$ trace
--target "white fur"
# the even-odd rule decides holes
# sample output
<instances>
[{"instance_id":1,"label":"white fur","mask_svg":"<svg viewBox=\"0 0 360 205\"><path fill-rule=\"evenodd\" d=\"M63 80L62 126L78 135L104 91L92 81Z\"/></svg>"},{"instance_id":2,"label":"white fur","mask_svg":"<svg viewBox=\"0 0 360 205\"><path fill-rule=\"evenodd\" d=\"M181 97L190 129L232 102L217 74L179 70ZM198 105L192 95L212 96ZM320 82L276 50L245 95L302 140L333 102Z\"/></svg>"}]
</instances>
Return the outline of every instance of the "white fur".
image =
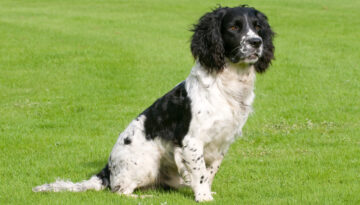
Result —
<instances>
[{"instance_id":1,"label":"white fur","mask_svg":"<svg viewBox=\"0 0 360 205\"><path fill-rule=\"evenodd\" d=\"M172 143L156 138L152 141L145 140L143 124L145 120L144 115L133 121L129 126L120 136L112 151L109 161L109 165L111 172L111 188L121 194L131 194L135 188L150 186L160 182L176 188L186 185L191 187L194 191L196 200L201 201L212 200L211 191L211 184L224 156L230 145L235 140L236 136L241 135L241 130L249 115L254 97L253 88L254 90L255 72L253 66L237 65L228 63L225 69L220 73L209 73L197 62L186 80L186 89L191 100L192 119L189 130L183 141L183 148L175 147ZM167 167L169 179L161 179L159 171L161 164ZM131 146L123 144L124 140L127 136L131 136L132 140ZM116 187L121 183L122 187Z\"/></svg>"},{"instance_id":2,"label":"white fur","mask_svg":"<svg viewBox=\"0 0 360 205\"><path fill-rule=\"evenodd\" d=\"M101 190L105 188L106 187L102 185L102 181L98 177L94 176L89 179L90 180L85 180L81 182L74 183L70 181L58 180L56 180L56 182L35 187L32 190L35 192L40 192L49 191L58 192L65 191L80 192L85 191L89 189L93 189L97 191Z\"/></svg>"},{"instance_id":3,"label":"white fur","mask_svg":"<svg viewBox=\"0 0 360 205\"><path fill-rule=\"evenodd\" d=\"M193 68L190 75L186 80L187 90L192 102L192 119L188 135L185 136L183 144L188 146L183 149L184 158L190 163L188 165L192 181L191 186L195 193L195 197L197 201L212 200L210 187L211 188L213 178L218 169L220 164L230 145L234 141L236 136L241 135L241 130L246 121L248 116L251 111L251 107L254 97L253 89L254 91L255 71L253 66L237 65L228 63L224 70L219 73L208 73L198 62ZM190 148L200 150L200 153L188 153ZM193 164L193 158L198 159L199 155L201 159ZM202 185L199 181L203 181ZM203 180L200 179L203 175Z\"/></svg>"},{"instance_id":4,"label":"white fur","mask_svg":"<svg viewBox=\"0 0 360 205\"><path fill-rule=\"evenodd\" d=\"M196 201L212 201L211 188L213 179L230 145L241 132L251 110L251 105L254 98L254 91L255 72L254 67L243 64L232 64L228 61L223 71L210 73L197 62L192 69L186 80L186 90L191 101L192 117L188 133L184 138L182 147L177 147L171 142L163 140L159 137L152 140L146 140L144 127L145 115L141 115L132 121L129 125L120 135L114 146L109 158L110 180L110 187L115 193L133 196L133 191L137 188L153 186L159 184L166 184L172 187L190 186L194 192ZM104 188L99 178L94 176L89 180L77 183L60 181L35 187L32 191L84 191L88 189L100 190ZM128 137L132 140L130 144L124 144L124 139Z\"/></svg>"},{"instance_id":5,"label":"white fur","mask_svg":"<svg viewBox=\"0 0 360 205\"><path fill-rule=\"evenodd\" d=\"M250 28L249 22L246 15L244 16L246 20L244 21L246 22L245 26L247 31L245 35L243 36L242 37L240 41L240 48L239 48L242 53L246 53L250 50L251 50L255 49L248 43L246 42L250 39L255 39L253 38L261 39L261 37L255 32ZM252 59L245 59L244 62L247 63L255 63L258 59L259 58L254 58ZM256 52L259 55L261 55L263 51L263 44L261 44L259 48Z\"/></svg>"}]
</instances>

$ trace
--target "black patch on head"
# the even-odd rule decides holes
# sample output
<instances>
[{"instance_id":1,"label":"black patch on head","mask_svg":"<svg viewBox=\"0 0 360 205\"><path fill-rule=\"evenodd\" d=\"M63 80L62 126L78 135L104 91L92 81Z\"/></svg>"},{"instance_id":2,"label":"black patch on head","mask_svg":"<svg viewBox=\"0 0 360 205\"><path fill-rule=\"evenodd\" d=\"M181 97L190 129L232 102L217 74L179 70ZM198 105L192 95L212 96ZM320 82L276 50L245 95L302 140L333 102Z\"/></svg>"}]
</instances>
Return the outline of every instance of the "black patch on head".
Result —
<instances>
[{"instance_id":1,"label":"black patch on head","mask_svg":"<svg viewBox=\"0 0 360 205\"><path fill-rule=\"evenodd\" d=\"M274 48L273 41L274 33L271 29L268 23L267 18L264 14L254 8L243 5L243 6L232 8L228 8L226 14L223 19L222 26L222 35L224 44L225 52L225 56L229 58L233 63L241 59L239 50L240 41L245 34L249 31L249 29L256 33L261 38L263 49L263 51L257 62L256 61L254 65L257 72L264 72L268 68L271 63L271 60L274 59ZM233 31L228 28L233 28L233 27L237 29ZM249 42L250 39L246 40Z\"/></svg>"},{"instance_id":2,"label":"black patch on head","mask_svg":"<svg viewBox=\"0 0 360 205\"><path fill-rule=\"evenodd\" d=\"M215 71L219 71L223 69L225 65L225 61L224 50L223 42L220 30L221 26L222 17L224 16L226 8L219 7L201 17L198 22L191 31L195 32L194 33L191 40L191 51L195 59L198 59L201 65L205 67L209 72Z\"/></svg>"},{"instance_id":3,"label":"black patch on head","mask_svg":"<svg viewBox=\"0 0 360 205\"><path fill-rule=\"evenodd\" d=\"M124 140L124 144L127 145L131 144L132 141L131 140L129 137L126 137Z\"/></svg>"},{"instance_id":4,"label":"black patch on head","mask_svg":"<svg viewBox=\"0 0 360 205\"><path fill-rule=\"evenodd\" d=\"M102 185L107 187L108 186L110 185L110 172L108 164L106 164L105 168L102 169L96 176L102 180Z\"/></svg>"},{"instance_id":5,"label":"black patch on head","mask_svg":"<svg viewBox=\"0 0 360 205\"><path fill-rule=\"evenodd\" d=\"M262 13L254 8L248 7L245 5L233 8L223 7L219 7L201 17L198 22L191 31L195 32L194 33L191 40L191 51L195 59L198 59L201 65L210 72L215 71L221 71L225 65L225 57L231 59L238 60L239 56L234 57L234 53L236 52L236 48L239 48L241 39L243 33L235 38L236 34L229 32L225 32L227 34L224 37L224 30L230 29L226 27L231 23L241 21L248 21L243 23L249 23L251 29L260 28L260 30L256 30L257 34L262 38L263 46L263 52L262 54L254 65L256 71L260 73L265 71L269 66L274 58L274 48L273 41L274 33L271 29L266 16ZM246 20L245 20L245 16L250 17ZM256 22L257 25L252 25Z\"/></svg>"},{"instance_id":6,"label":"black patch on head","mask_svg":"<svg viewBox=\"0 0 360 205\"><path fill-rule=\"evenodd\" d=\"M146 118L144 123L146 139L150 140L156 137L160 137L165 140L172 141L177 145L182 146L182 141L184 137L187 133L189 128L191 117L191 101L187 94L185 87L185 82L182 82L164 96L160 98L140 115L145 115Z\"/></svg>"}]
</instances>

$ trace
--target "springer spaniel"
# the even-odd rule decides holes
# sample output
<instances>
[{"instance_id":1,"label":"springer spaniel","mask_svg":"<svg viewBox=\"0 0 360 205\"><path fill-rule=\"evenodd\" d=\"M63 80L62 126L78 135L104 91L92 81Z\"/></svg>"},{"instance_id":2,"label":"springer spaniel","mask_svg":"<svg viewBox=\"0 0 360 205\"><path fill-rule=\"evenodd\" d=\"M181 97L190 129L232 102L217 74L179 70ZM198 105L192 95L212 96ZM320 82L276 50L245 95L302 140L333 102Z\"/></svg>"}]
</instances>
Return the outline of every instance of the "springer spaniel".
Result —
<instances>
[{"instance_id":1,"label":"springer spaniel","mask_svg":"<svg viewBox=\"0 0 360 205\"><path fill-rule=\"evenodd\" d=\"M191 51L196 61L188 77L135 118L121 134L113 148L105 168L101 172L87 180L76 183L61 180L33 188L34 192L53 191L84 191L90 189L101 190L108 187L115 193L132 196L134 189L157 186L168 186L176 189L182 186L189 186L193 191L197 202L213 200L211 188L214 177L229 147L241 133L242 128L252 110L251 105L254 99L254 84L256 72L261 73L267 69L274 57L273 33L264 14L257 10L246 6L234 7L236 8L219 7L201 17L192 30L194 32L191 41Z\"/></svg>"}]
</instances>

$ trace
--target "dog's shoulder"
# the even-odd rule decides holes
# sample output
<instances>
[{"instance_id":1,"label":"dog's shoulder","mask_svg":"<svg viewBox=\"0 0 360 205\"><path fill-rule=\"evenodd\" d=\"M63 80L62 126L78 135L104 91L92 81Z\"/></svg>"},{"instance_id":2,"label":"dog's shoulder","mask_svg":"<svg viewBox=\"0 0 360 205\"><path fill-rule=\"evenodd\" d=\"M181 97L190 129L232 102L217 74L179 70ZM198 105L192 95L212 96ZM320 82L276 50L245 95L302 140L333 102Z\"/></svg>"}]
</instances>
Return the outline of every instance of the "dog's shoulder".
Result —
<instances>
[{"instance_id":1,"label":"dog's shoulder","mask_svg":"<svg viewBox=\"0 0 360 205\"><path fill-rule=\"evenodd\" d=\"M146 139L154 139L155 137L159 137L168 141L173 141L176 145L181 145L182 140L186 134L187 134L192 115L191 112L191 100L188 95L186 88L186 83L187 82L183 81L176 86L170 91L166 94L157 100L148 108L141 114L145 116L144 126Z\"/></svg>"}]
</instances>

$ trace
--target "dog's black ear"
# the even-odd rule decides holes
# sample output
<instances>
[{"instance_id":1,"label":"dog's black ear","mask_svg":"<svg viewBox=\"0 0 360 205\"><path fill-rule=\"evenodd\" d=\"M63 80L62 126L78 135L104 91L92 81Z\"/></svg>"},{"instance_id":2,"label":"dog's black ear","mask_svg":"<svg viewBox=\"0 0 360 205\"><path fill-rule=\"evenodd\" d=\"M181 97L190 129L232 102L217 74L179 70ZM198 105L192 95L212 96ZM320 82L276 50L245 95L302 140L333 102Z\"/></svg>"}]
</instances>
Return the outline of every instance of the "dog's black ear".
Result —
<instances>
[{"instance_id":1,"label":"dog's black ear","mask_svg":"<svg viewBox=\"0 0 360 205\"><path fill-rule=\"evenodd\" d=\"M266 69L270 66L271 62L274 58L274 53L275 49L273 43L273 39L275 34L268 23L267 18L264 14L258 11L257 13L257 17L258 17L260 21L259 21L261 28L259 32L260 37L263 39L263 54L257 62L255 63L255 67L256 71L260 73L265 72Z\"/></svg>"},{"instance_id":2,"label":"dog's black ear","mask_svg":"<svg viewBox=\"0 0 360 205\"><path fill-rule=\"evenodd\" d=\"M226 12L226 8L218 7L211 12L207 13L199 19L198 25L197 23L192 30L194 33L191 40L191 51L195 59L198 59L201 65L205 67L209 72L216 71L221 71L225 64L225 57L224 55L225 51L221 34L221 25L222 19Z\"/></svg>"}]
</instances>

